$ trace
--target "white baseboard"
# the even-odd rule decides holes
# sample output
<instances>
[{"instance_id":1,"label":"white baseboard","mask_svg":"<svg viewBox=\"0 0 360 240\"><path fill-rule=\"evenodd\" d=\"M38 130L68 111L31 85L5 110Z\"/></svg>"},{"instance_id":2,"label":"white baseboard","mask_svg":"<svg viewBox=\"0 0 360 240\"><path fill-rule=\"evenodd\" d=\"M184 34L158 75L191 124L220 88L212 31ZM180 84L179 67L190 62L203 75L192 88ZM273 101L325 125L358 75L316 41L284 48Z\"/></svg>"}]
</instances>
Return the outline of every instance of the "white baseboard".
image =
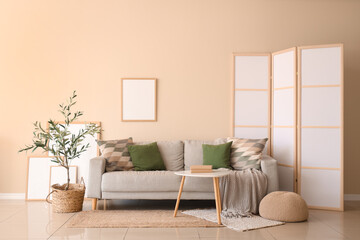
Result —
<instances>
[{"instance_id":1,"label":"white baseboard","mask_svg":"<svg viewBox=\"0 0 360 240\"><path fill-rule=\"evenodd\" d=\"M360 201L360 194L345 194L344 196L344 200L347 201Z\"/></svg>"},{"instance_id":2,"label":"white baseboard","mask_svg":"<svg viewBox=\"0 0 360 240\"><path fill-rule=\"evenodd\" d=\"M25 193L0 193L0 199L17 199L24 200L25 198Z\"/></svg>"}]
</instances>

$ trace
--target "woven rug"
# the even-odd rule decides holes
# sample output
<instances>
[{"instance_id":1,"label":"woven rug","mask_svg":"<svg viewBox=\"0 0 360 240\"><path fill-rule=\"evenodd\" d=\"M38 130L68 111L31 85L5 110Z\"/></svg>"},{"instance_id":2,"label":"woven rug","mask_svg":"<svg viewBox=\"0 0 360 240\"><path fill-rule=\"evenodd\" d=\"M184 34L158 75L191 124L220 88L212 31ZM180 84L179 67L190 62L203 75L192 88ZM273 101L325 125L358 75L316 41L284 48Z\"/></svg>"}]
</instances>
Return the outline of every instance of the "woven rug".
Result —
<instances>
[{"instance_id":1,"label":"woven rug","mask_svg":"<svg viewBox=\"0 0 360 240\"><path fill-rule=\"evenodd\" d=\"M216 223L195 217L178 212L177 217L173 218L173 210L109 210L103 211L99 210L97 211L83 211L76 214L70 219L66 226L69 228L183 228L206 227L221 227Z\"/></svg>"},{"instance_id":2,"label":"woven rug","mask_svg":"<svg viewBox=\"0 0 360 240\"><path fill-rule=\"evenodd\" d=\"M281 225L286 224L283 222L275 221L262 218L262 217L254 215L254 216L249 217L235 218L227 218L221 217L222 224L227 227L234 230L239 231L246 231L263 228ZM198 209L194 210L190 210L184 211L181 213L193 216L206 220L216 223L217 222L217 218L216 209Z\"/></svg>"}]
</instances>

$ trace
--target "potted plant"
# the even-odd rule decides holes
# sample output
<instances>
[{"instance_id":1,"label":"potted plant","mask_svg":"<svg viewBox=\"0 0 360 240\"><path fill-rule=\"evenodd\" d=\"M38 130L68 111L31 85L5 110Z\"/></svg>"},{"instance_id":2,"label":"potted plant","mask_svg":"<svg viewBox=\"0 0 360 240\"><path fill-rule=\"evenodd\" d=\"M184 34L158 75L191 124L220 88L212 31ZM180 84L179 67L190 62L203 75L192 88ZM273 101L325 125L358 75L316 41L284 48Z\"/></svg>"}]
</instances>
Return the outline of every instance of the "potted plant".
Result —
<instances>
[{"instance_id":1,"label":"potted plant","mask_svg":"<svg viewBox=\"0 0 360 240\"><path fill-rule=\"evenodd\" d=\"M77 134L72 134L69 130L69 126L81 116L83 115L83 112L79 111L72 112L71 108L76 104L76 91L74 91L67 104L60 104L59 107L60 107L59 111L64 118L64 123L59 123L50 119L48 122L48 128L44 129L39 121L35 122L33 136L32 144L24 146L26 147L18 151L21 152L30 150L34 151L39 148L44 150L44 152L49 152L52 156L51 161L65 168L67 173L67 179L66 184L61 185L55 184L51 186L53 191L48 195L53 194L52 203L54 212L72 212L81 211L85 192L85 186L81 184L70 184L69 168L72 160L77 158L89 148L89 144L84 144L83 142L86 137L90 135L94 138L94 135L101 132L100 127L95 124L89 123L84 129L80 129Z\"/></svg>"}]
</instances>

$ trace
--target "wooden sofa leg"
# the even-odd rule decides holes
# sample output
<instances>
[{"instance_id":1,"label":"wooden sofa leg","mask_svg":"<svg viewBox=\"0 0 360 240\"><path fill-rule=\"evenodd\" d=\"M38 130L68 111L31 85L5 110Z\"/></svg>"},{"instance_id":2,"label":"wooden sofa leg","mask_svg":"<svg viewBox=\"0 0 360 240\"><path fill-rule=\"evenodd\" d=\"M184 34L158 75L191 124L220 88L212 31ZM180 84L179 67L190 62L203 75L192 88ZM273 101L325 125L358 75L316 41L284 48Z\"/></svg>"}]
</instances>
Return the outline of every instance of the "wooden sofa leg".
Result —
<instances>
[{"instance_id":1,"label":"wooden sofa leg","mask_svg":"<svg viewBox=\"0 0 360 240\"><path fill-rule=\"evenodd\" d=\"M97 198L93 198L92 201L92 210L96 210L97 208Z\"/></svg>"}]
</instances>

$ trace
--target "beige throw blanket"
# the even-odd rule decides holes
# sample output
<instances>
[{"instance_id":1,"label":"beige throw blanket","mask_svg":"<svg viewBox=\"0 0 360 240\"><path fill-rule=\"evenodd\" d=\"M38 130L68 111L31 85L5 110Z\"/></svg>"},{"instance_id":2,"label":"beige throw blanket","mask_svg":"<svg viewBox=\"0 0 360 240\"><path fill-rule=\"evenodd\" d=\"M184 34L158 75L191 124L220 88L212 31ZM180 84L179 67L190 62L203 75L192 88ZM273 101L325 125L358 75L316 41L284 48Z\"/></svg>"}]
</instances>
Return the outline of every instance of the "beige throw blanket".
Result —
<instances>
[{"instance_id":1,"label":"beige throw blanket","mask_svg":"<svg viewBox=\"0 0 360 240\"><path fill-rule=\"evenodd\" d=\"M266 194L267 192L267 180L266 175L262 172L258 170L254 169L249 169L241 171L232 171L229 175L219 178L220 193L222 201L222 216L227 218L236 217L241 217L250 216L253 214L258 214L259 203Z\"/></svg>"}]
</instances>

